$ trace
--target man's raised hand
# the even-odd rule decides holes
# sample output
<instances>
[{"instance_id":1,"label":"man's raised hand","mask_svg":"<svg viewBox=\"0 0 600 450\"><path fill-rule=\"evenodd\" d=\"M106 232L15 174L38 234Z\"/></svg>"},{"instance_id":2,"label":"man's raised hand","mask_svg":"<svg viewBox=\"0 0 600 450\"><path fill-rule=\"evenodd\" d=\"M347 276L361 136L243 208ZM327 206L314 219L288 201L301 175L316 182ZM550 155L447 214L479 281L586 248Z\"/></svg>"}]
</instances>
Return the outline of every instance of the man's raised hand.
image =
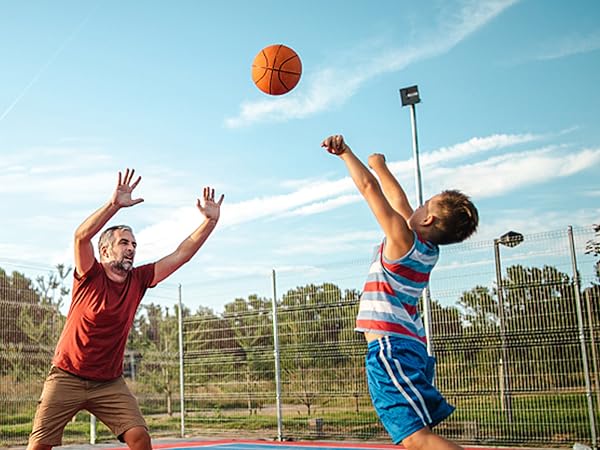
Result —
<instances>
[{"instance_id":1,"label":"man's raised hand","mask_svg":"<svg viewBox=\"0 0 600 450\"><path fill-rule=\"evenodd\" d=\"M218 221L220 214L220 208L222 203L224 199L224 195L222 194L217 202L215 202L215 194L214 189L209 187L205 187L203 191L203 203L199 198L197 201L197 206L199 210L207 219L211 220Z\"/></svg>"},{"instance_id":2,"label":"man's raised hand","mask_svg":"<svg viewBox=\"0 0 600 450\"><path fill-rule=\"evenodd\" d=\"M118 182L114 193L111 200L112 204L119 207L129 207L145 201L142 198L132 199L132 192L141 180L141 175L132 183L135 170L127 168L124 175L119 170L118 177Z\"/></svg>"}]
</instances>

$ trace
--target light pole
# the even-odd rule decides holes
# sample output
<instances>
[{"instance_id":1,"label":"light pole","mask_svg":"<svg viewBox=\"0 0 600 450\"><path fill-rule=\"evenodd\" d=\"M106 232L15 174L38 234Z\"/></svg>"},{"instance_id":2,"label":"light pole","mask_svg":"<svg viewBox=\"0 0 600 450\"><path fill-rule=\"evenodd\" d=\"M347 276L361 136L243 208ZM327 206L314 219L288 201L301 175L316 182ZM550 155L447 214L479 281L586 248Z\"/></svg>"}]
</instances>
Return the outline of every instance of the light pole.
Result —
<instances>
[{"instance_id":1,"label":"light pole","mask_svg":"<svg viewBox=\"0 0 600 450\"><path fill-rule=\"evenodd\" d=\"M413 143L413 153L415 164L414 166L415 170L415 179L417 200L418 206L422 206L423 202L422 187L420 165L419 159L418 144L416 118L416 109L415 105L420 102L420 98L418 88L419 87L415 85L409 87L400 89L400 94L402 106L409 106L411 114L411 124Z\"/></svg>"},{"instance_id":2,"label":"light pole","mask_svg":"<svg viewBox=\"0 0 600 450\"><path fill-rule=\"evenodd\" d=\"M421 206L423 202L422 185L418 146L416 115L416 109L415 105L420 102L420 97L417 85L412 86L400 89L401 106L409 106L411 114L411 124L413 143L413 149L415 176L415 184L417 205ZM434 351L432 340L431 323L431 302L428 286L423 291L422 300L423 298L423 315L425 332L427 339L427 353L433 357Z\"/></svg>"},{"instance_id":3,"label":"light pole","mask_svg":"<svg viewBox=\"0 0 600 450\"><path fill-rule=\"evenodd\" d=\"M509 231L498 238L494 239L494 249L498 303L498 318L501 343L500 378L500 387L501 409L506 412L509 422L512 422L512 405L510 391L510 379L508 367L508 354L506 340L506 334L504 314L504 299L500 253L499 246L502 245L512 248L520 244L524 240L524 236L520 233L513 231Z\"/></svg>"}]
</instances>

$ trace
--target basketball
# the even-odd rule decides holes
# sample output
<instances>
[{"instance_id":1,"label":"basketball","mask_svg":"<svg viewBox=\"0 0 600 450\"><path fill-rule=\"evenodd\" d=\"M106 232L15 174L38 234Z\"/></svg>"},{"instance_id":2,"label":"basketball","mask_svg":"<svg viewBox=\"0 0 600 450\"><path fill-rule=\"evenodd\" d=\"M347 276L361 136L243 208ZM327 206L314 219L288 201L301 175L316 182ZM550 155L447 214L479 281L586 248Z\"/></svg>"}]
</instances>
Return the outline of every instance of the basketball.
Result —
<instances>
[{"instance_id":1,"label":"basketball","mask_svg":"<svg viewBox=\"0 0 600 450\"><path fill-rule=\"evenodd\" d=\"M293 89L298 83L300 79L302 71L302 66L301 61L298 55L293 49L281 44L266 46L255 56L252 66L252 80L259 89L269 95L280 95L285 94Z\"/></svg>"}]
</instances>

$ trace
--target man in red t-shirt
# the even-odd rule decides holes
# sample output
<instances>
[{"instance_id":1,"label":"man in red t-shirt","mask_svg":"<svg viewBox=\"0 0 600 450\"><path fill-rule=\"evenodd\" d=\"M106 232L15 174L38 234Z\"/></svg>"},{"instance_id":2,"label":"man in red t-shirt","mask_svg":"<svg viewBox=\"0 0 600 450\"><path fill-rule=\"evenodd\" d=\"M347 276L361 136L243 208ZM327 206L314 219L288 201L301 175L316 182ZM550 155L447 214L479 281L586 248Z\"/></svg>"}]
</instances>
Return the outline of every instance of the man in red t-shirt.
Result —
<instances>
[{"instance_id":1,"label":"man in red t-shirt","mask_svg":"<svg viewBox=\"0 0 600 450\"><path fill-rule=\"evenodd\" d=\"M96 260L91 240L120 209L141 203L143 199L132 199L132 192L140 181L140 176L133 182L134 170L127 169L123 175L119 172L117 186L109 202L88 217L76 230L74 242L75 266L72 300L65 325L55 351L50 372L44 384L29 441L28 450L48 450L61 444L64 427L79 410L86 409L107 425L118 438L132 449L151 450L151 441L146 424L135 398L129 390L122 376L123 357L128 335L138 307L147 288L155 286L192 258L213 231L219 219L223 195L215 202L213 189L205 186L202 201L198 198L197 207L206 220L169 255L153 263L134 268L133 263L137 245L131 228L123 225L107 228L100 236L98 245L100 261Z\"/></svg>"}]
</instances>

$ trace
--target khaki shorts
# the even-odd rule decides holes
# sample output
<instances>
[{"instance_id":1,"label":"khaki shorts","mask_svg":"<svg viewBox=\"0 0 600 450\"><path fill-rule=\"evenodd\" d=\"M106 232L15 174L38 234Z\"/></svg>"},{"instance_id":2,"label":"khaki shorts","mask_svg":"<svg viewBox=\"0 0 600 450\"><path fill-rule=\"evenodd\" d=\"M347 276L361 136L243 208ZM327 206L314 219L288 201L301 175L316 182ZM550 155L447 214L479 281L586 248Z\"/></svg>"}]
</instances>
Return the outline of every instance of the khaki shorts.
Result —
<instances>
[{"instance_id":1,"label":"khaki shorts","mask_svg":"<svg viewBox=\"0 0 600 450\"><path fill-rule=\"evenodd\" d=\"M109 381L96 381L80 378L53 366L45 382L41 396L38 403L32 431L30 435L30 443L34 442L46 445L57 446L61 445L64 428L74 415L79 411L84 409L95 415L102 422L122 441L121 435L131 428L140 426L148 428L139 408L136 398L131 393L122 377Z\"/></svg>"}]
</instances>

